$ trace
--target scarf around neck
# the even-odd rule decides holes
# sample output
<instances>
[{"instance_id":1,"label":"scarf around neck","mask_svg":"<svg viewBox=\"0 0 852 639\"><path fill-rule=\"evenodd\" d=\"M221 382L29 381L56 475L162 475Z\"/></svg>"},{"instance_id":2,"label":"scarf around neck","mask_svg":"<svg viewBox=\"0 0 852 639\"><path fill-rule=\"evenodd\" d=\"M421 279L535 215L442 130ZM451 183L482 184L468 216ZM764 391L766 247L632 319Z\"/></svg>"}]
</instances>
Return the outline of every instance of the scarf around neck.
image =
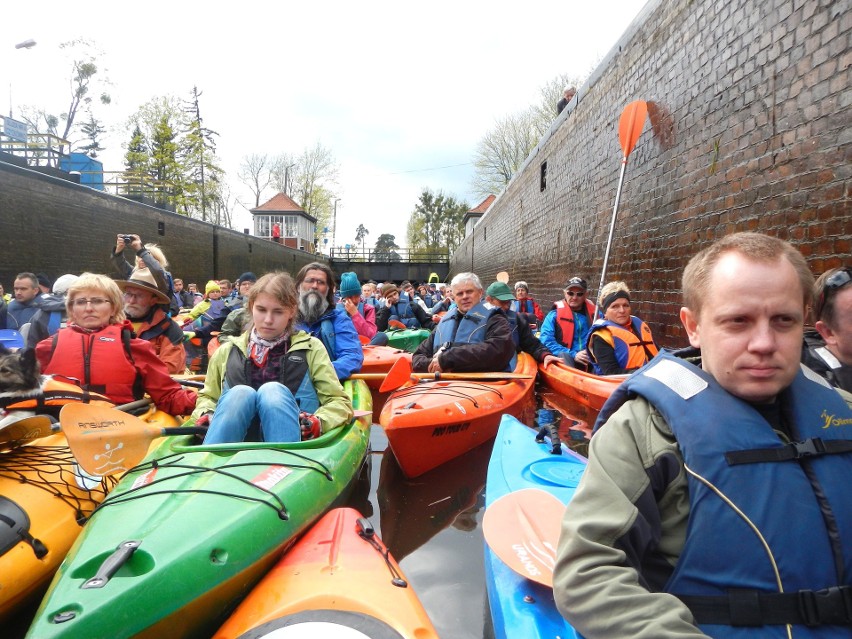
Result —
<instances>
[{"instance_id":1,"label":"scarf around neck","mask_svg":"<svg viewBox=\"0 0 852 639\"><path fill-rule=\"evenodd\" d=\"M253 363L259 368L263 368L267 361L269 352L275 347L289 339L289 332L286 332L274 340L267 340L260 337L257 333L255 328L252 328L249 340L249 356Z\"/></svg>"}]
</instances>

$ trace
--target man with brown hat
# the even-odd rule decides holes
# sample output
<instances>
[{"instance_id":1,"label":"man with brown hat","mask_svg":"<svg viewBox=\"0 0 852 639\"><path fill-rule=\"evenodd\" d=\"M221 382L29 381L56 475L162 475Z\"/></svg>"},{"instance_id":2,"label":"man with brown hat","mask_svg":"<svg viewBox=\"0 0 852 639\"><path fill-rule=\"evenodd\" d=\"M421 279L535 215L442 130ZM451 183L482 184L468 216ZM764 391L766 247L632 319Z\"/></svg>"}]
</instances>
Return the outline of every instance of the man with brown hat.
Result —
<instances>
[{"instance_id":1,"label":"man with brown hat","mask_svg":"<svg viewBox=\"0 0 852 639\"><path fill-rule=\"evenodd\" d=\"M419 304L413 304L407 299L401 299L399 290L394 283L385 283L382 288L382 294L386 303L376 311L376 324L379 331L387 331L391 320L401 322L407 328L432 328L432 320Z\"/></svg>"},{"instance_id":2,"label":"man with brown hat","mask_svg":"<svg viewBox=\"0 0 852 639\"><path fill-rule=\"evenodd\" d=\"M157 287L156 281L148 268L135 270L128 280L115 282L124 293L125 304L124 311L138 337L151 343L157 355L166 365L170 374L184 373L186 364L186 354L183 342L184 336L180 326L169 317L160 305L169 305L169 297Z\"/></svg>"}]
</instances>

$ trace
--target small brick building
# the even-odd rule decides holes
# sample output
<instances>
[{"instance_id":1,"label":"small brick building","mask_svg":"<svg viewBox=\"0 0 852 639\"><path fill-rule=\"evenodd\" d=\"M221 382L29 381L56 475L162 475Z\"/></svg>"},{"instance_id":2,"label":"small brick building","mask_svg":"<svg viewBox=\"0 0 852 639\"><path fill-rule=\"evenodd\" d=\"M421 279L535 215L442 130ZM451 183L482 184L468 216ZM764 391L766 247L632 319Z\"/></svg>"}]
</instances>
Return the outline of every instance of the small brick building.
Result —
<instances>
[{"instance_id":1,"label":"small brick building","mask_svg":"<svg viewBox=\"0 0 852 639\"><path fill-rule=\"evenodd\" d=\"M273 236L273 228L275 224L279 224L281 242L286 246L314 253L316 236L316 219L304 211L286 194L279 192L267 202L256 208L249 210L254 218L254 236L272 240Z\"/></svg>"}]
</instances>

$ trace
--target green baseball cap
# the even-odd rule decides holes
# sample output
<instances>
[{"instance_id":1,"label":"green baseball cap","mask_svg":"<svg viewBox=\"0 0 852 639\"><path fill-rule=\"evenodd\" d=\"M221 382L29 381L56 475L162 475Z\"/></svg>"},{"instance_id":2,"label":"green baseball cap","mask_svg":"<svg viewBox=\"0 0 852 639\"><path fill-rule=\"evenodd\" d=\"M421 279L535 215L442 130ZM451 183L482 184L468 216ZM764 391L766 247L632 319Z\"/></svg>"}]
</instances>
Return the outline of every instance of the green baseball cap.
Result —
<instances>
[{"instance_id":1,"label":"green baseball cap","mask_svg":"<svg viewBox=\"0 0 852 639\"><path fill-rule=\"evenodd\" d=\"M488 286L485 295L501 301L507 301L516 299L513 292L506 283L497 281Z\"/></svg>"}]
</instances>

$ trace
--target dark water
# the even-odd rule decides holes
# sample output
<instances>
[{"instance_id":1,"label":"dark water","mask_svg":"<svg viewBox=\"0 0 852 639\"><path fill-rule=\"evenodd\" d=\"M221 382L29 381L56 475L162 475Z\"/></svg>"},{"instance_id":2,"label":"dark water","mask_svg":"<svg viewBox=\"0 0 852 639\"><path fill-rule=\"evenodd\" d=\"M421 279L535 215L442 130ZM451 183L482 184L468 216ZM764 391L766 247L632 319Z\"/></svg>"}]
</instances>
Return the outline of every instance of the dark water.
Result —
<instances>
[{"instance_id":1,"label":"dark water","mask_svg":"<svg viewBox=\"0 0 852 639\"><path fill-rule=\"evenodd\" d=\"M387 444L387 439L381 427L375 424L371 431L371 453L365 470L346 504L357 509L370 520L400 565L431 618L440 637L458 639L480 639L492 637L484 576L483 538L481 529L487 468L493 440L415 479L406 479ZM536 395L537 406L553 407L580 420L563 419L559 430L563 440L579 452L586 452L582 438L583 422L592 425L597 414L582 406L539 389ZM37 603L21 612L0 631L0 636L15 639L24 636L37 607Z\"/></svg>"}]
</instances>

